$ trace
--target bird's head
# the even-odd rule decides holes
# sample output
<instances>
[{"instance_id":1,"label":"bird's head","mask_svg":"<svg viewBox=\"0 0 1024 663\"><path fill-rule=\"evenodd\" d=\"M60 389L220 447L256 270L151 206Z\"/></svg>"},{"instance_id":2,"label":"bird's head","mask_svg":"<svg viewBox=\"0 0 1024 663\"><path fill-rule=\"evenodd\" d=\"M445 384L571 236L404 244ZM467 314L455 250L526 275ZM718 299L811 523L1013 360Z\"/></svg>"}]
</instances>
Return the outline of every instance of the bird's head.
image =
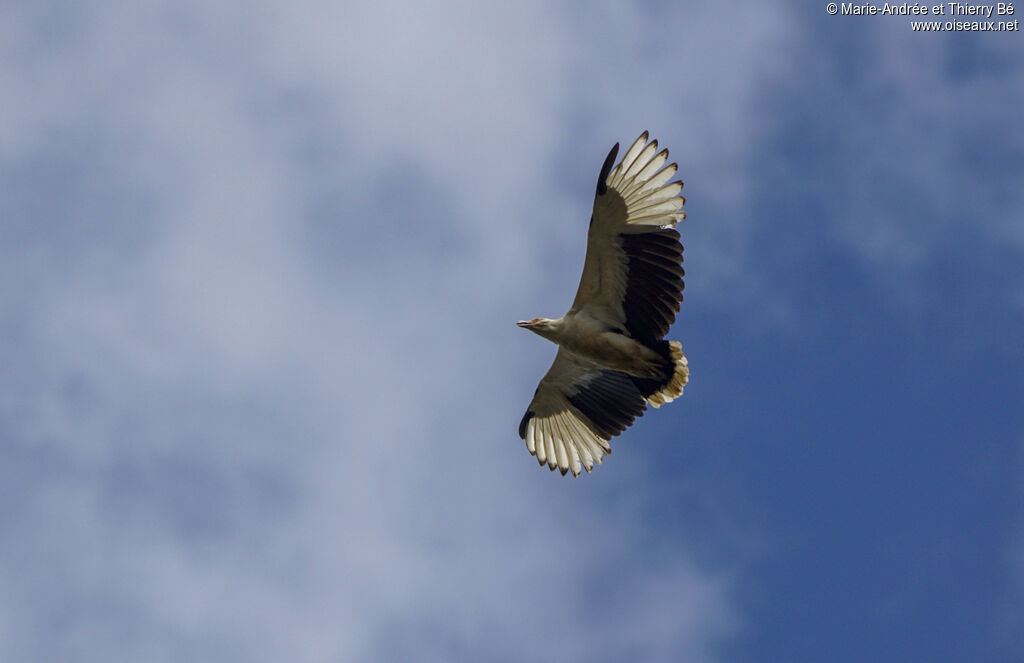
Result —
<instances>
[{"instance_id":1,"label":"bird's head","mask_svg":"<svg viewBox=\"0 0 1024 663\"><path fill-rule=\"evenodd\" d=\"M554 320L545 318L535 318L528 321L521 321L517 322L517 326L531 331L548 339L554 330Z\"/></svg>"}]
</instances>

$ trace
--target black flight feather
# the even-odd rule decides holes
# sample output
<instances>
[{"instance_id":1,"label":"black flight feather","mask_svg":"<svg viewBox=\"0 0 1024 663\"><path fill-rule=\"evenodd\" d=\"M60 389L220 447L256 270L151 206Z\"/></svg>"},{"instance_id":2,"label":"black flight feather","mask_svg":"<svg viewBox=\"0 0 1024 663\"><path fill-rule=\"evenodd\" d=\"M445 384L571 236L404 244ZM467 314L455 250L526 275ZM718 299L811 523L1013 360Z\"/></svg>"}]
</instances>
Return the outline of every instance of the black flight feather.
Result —
<instances>
[{"instance_id":1,"label":"black flight feather","mask_svg":"<svg viewBox=\"0 0 1024 663\"><path fill-rule=\"evenodd\" d=\"M606 180L611 170L619 149L619 145L617 142L611 150L606 158L599 175L596 191L597 195L602 195L606 193L607 189L607 185Z\"/></svg>"}]
</instances>

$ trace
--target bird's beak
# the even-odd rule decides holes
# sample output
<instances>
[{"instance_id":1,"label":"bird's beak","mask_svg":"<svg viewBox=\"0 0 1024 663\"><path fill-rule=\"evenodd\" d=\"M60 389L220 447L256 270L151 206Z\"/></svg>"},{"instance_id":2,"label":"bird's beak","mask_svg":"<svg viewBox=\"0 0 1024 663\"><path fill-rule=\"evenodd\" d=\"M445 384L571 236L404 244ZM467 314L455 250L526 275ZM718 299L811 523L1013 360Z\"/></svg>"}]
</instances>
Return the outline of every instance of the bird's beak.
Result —
<instances>
[{"instance_id":1,"label":"bird's beak","mask_svg":"<svg viewBox=\"0 0 1024 663\"><path fill-rule=\"evenodd\" d=\"M529 328L531 322L527 321L519 321L516 323L518 327L523 328Z\"/></svg>"}]
</instances>

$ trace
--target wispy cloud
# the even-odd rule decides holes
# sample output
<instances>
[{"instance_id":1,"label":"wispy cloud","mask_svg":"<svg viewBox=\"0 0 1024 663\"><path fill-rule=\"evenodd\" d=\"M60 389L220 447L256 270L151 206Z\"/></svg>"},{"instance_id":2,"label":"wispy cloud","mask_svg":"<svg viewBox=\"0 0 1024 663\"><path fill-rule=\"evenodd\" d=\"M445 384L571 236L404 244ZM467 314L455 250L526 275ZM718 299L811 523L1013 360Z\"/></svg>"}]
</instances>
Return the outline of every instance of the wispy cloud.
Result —
<instances>
[{"instance_id":1,"label":"wispy cloud","mask_svg":"<svg viewBox=\"0 0 1024 663\"><path fill-rule=\"evenodd\" d=\"M744 191L742 110L756 93L758 44L775 43L785 24L776 17L716 42L713 18L696 14L676 41L663 19L611 6L578 16L551 5L414 7L360 4L241 5L220 9L178 3L108 4L59 12L27 3L9 10L4 29L0 137L4 166L3 317L7 379L0 391L0 419L10 441L4 448L1 629L14 656L27 659L175 660L185 657L267 660L446 658L572 660L608 655L656 660L715 659L715 643L738 628L727 564L710 570L677 542L631 525L644 503L610 511L615 492L642 486L645 468L617 455L618 473L565 483L532 467L513 430L546 357L528 366L510 358L531 343L510 323L534 306L565 306L579 262L560 259L570 246L579 253L594 171L561 177L565 167L599 163L607 142L661 126L683 159L709 158L723 185L707 194L724 201ZM568 279L563 292L538 295L552 279ZM696 69L701 47L723 56L706 59L710 72Z\"/></svg>"},{"instance_id":2,"label":"wispy cloud","mask_svg":"<svg viewBox=\"0 0 1024 663\"><path fill-rule=\"evenodd\" d=\"M971 240L1004 244L1018 252L1024 249L1018 215L1024 204L1017 182L1023 174L1024 133L1015 128L1015 110L1024 100L1024 69L1020 55L1024 52L1015 33L990 33L979 39L931 39L913 31L902 17L853 24L813 13L805 18L808 38L799 42L805 64L771 103L782 108L794 97L812 103L800 106L778 132L791 140L789 153L778 154L780 165L794 169L784 174L806 181L804 200L811 200L840 239L874 265L896 265L901 269L920 270L936 257ZM826 48L836 38L846 43L846 50Z\"/></svg>"}]
</instances>

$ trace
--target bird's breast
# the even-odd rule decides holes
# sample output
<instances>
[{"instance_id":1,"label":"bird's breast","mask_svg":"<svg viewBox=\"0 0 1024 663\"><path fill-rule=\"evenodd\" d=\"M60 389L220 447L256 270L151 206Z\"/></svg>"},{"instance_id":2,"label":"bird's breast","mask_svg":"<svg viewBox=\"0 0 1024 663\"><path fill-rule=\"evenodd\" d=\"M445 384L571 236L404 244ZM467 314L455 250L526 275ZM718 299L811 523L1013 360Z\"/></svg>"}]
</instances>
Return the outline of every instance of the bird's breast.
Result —
<instances>
[{"instance_id":1,"label":"bird's breast","mask_svg":"<svg viewBox=\"0 0 1024 663\"><path fill-rule=\"evenodd\" d=\"M572 318L567 318L560 337L557 341L559 345L579 356L604 367L637 375L648 373L651 361L658 361L658 355L651 350L607 323L589 316L578 315Z\"/></svg>"}]
</instances>

